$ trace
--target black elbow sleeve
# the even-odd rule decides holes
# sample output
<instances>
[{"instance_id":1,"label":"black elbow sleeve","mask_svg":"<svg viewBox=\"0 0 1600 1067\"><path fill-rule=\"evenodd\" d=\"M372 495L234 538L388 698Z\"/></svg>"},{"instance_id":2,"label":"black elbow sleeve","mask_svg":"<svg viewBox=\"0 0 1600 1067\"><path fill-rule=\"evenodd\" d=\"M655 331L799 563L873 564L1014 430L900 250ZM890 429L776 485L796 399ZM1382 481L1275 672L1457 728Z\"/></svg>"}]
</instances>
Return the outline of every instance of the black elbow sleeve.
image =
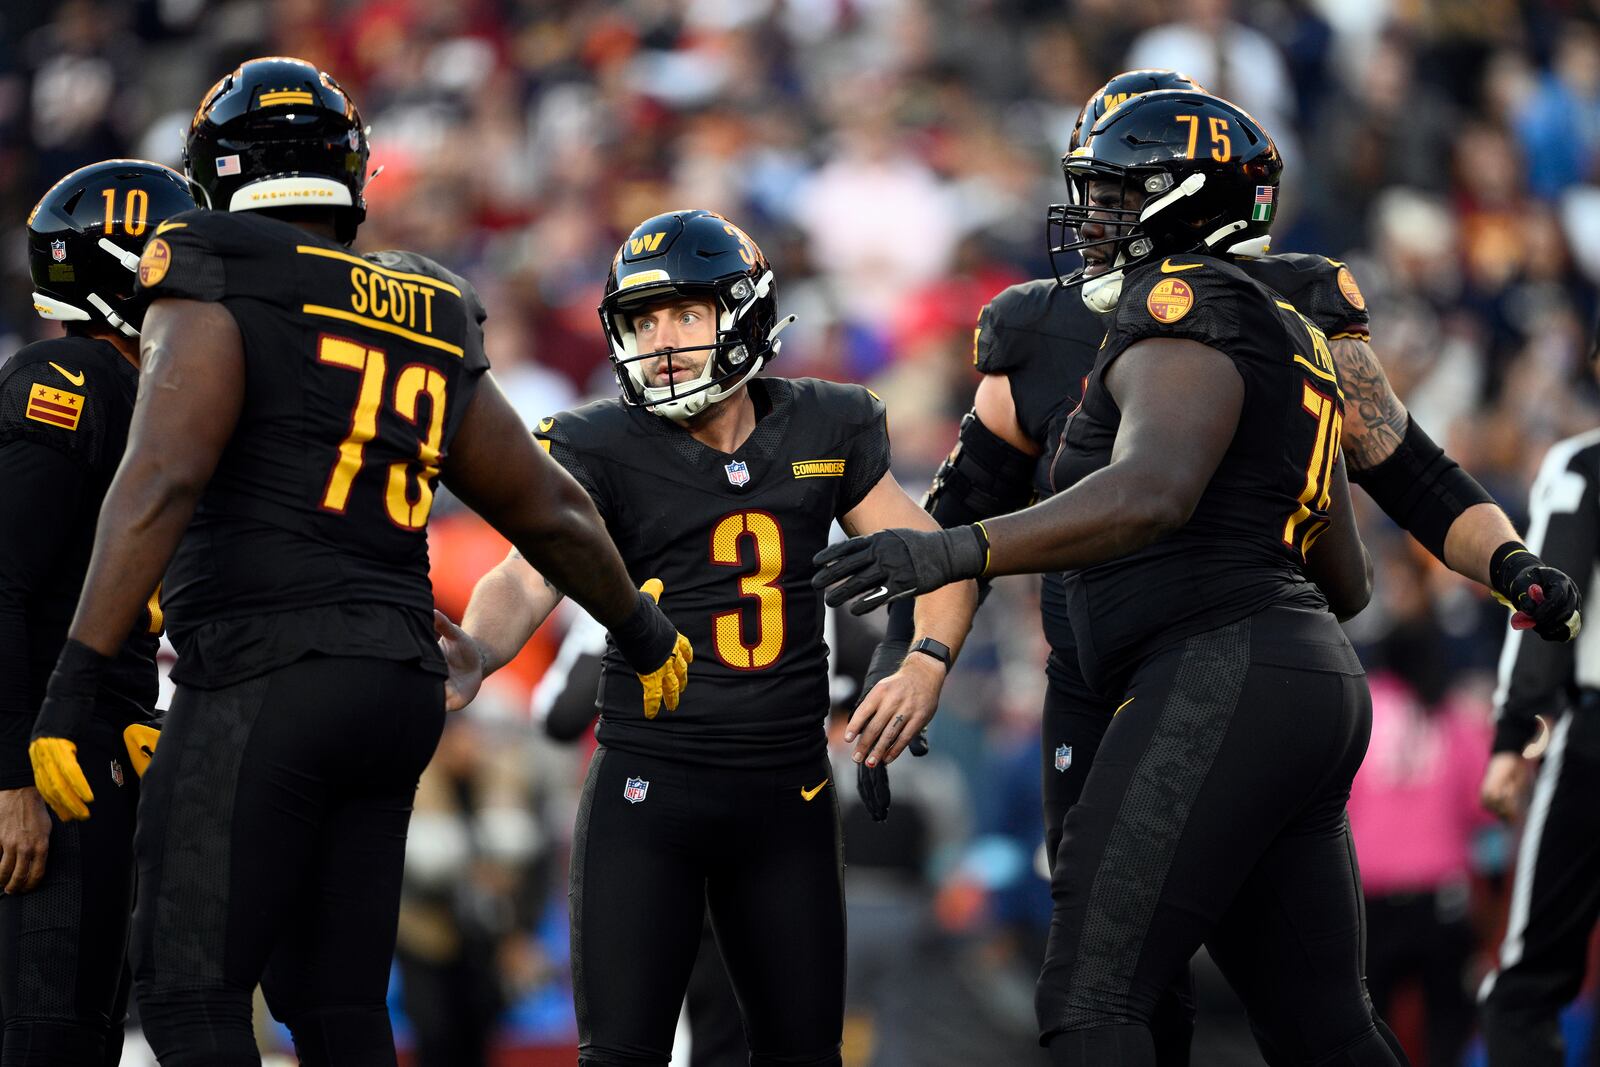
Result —
<instances>
[{"instance_id":1,"label":"black elbow sleeve","mask_svg":"<svg viewBox=\"0 0 1600 1067\"><path fill-rule=\"evenodd\" d=\"M1495 502L1488 492L1440 448L1413 420L1408 420L1407 432L1393 454L1372 469L1351 471L1351 480L1363 488L1384 511L1441 562L1445 560L1444 544L1449 528L1461 514L1474 505Z\"/></svg>"},{"instance_id":2,"label":"black elbow sleeve","mask_svg":"<svg viewBox=\"0 0 1600 1067\"><path fill-rule=\"evenodd\" d=\"M1033 476L1037 460L997 436L983 424L974 411L970 411L961 422L957 443L938 470L922 505L943 528L953 528L1021 509L1031 503L1033 495Z\"/></svg>"},{"instance_id":3,"label":"black elbow sleeve","mask_svg":"<svg viewBox=\"0 0 1600 1067\"><path fill-rule=\"evenodd\" d=\"M936 472L922 506L943 528L950 529L1026 508L1034 499L1033 479L1038 460L995 435L972 410L962 418L956 445ZM913 602L908 599L890 606L888 638L908 641L913 633ZM980 604L988 594L989 581L979 579Z\"/></svg>"}]
</instances>

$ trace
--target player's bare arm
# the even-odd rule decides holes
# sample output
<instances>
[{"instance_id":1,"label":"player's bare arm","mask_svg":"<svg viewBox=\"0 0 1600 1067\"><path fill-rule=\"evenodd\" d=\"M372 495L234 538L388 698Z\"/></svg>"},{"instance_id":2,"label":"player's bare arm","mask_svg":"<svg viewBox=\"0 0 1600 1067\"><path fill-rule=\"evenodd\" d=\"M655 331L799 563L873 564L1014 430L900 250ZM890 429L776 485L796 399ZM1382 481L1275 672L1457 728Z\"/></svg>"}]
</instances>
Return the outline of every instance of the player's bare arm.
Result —
<instances>
[{"instance_id":1,"label":"player's bare arm","mask_svg":"<svg viewBox=\"0 0 1600 1067\"><path fill-rule=\"evenodd\" d=\"M1133 343L1108 370L1106 384L1122 414L1109 464L1065 491L1032 507L930 537L919 531L897 531L831 546L816 557L821 568L812 583L820 587L833 584L825 599L833 607L852 599L851 612L859 614L920 589L933 590L955 578L1077 569L1125 556L1179 529L1187 522L1233 438L1243 404L1245 383L1229 357L1207 345L1187 339L1151 338Z\"/></svg>"},{"instance_id":2,"label":"player's bare arm","mask_svg":"<svg viewBox=\"0 0 1600 1067\"><path fill-rule=\"evenodd\" d=\"M141 334L141 376L126 452L105 499L96 532L96 544L69 637L102 655L112 656L134 626L171 559L238 420L246 386L243 342L234 318L221 304L164 298L150 305Z\"/></svg>"},{"instance_id":3,"label":"player's bare arm","mask_svg":"<svg viewBox=\"0 0 1600 1067\"><path fill-rule=\"evenodd\" d=\"M876 684L857 707L848 725L845 740L856 743L854 760L872 766L893 761L932 720L948 667L931 656L914 652L906 656L896 673ZM979 601L975 581L953 583L916 599L914 642L927 636L949 647L952 661L963 643ZM851 537L898 527L938 531L939 525L908 496L891 473L886 473L854 509L842 516L841 525Z\"/></svg>"},{"instance_id":4,"label":"player's bare arm","mask_svg":"<svg viewBox=\"0 0 1600 1067\"><path fill-rule=\"evenodd\" d=\"M1410 415L1391 386L1376 353L1366 341L1358 338L1342 338L1329 342L1347 402L1342 443L1352 471L1367 471L1391 457L1405 439ZM1481 584L1490 585L1489 561L1496 548L1519 537L1508 517L1495 503L1481 502L1470 506L1449 525L1443 546L1445 564L1453 570Z\"/></svg>"},{"instance_id":5,"label":"player's bare arm","mask_svg":"<svg viewBox=\"0 0 1600 1067\"><path fill-rule=\"evenodd\" d=\"M1393 454L1404 438L1409 416L1407 410L1394 391L1376 354L1366 341L1360 338L1345 337L1331 340L1329 344L1346 402L1346 409L1341 444L1351 468L1358 471L1375 467Z\"/></svg>"},{"instance_id":6,"label":"player's bare arm","mask_svg":"<svg viewBox=\"0 0 1600 1067\"><path fill-rule=\"evenodd\" d=\"M1038 456L1042 451L1042 446L1027 435L1019 421L1008 375L990 373L981 379L974 398L974 410L978 418L990 432L1013 447L1030 456Z\"/></svg>"},{"instance_id":7,"label":"player's bare arm","mask_svg":"<svg viewBox=\"0 0 1600 1067\"><path fill-rule=\"evenodd\" d=\"M1373 348L1361 338L1340 338L1329 342L1347 404L1342 443L1353 478L1364 485L1380 506L1453 571L1501 593L1493 567L1495 554L1503 545L1520 543L1520 538L1505 512L1467 475L1457 467L1411 421L1409 413L1395 393ZM1440 490L1418 492L1436 483Z\"/></svg>"},{"instance_id":8,"label":"player's bare arm","mask_svg":"<svg viewBox=\"0 0 1600 1067\"><path fill-rule=\"evenodd\" d=\"M669 710L675 709L693 654L689 644L633 584L593 502L575 479L537 446L491 376L486 374L473 398L442 471L445 482L459 497L505 535L537 571L586 609L611 632L623 654L645 682L646 717L654 717L651 694L654 685ZM652 668L642 661L655 661L658 648L662 659Z\"/></svg>"},{"instance_id":9,"label":"player's bare arm","mask_svg":"<svg viewBox=\"0 0 1600 1067\"><path fill-rule=\"evenodd\" d=\"M1129 554L1185 524L1232 439L1244 398L1243 382L1229 357L1197 341L1156 337L1132 344L1107 373L1107 384L1123 414L1109 465L1042 504L983 523L990 539L988 576L1081 568Z\"/></svg>"},{"instance_id":10,"label":"player's bare arm","mask_svg":"<svg viewBox=\"0 0 1600 1067\"><path fill-rule=\"evenodd\" d=\"M450 668L446 691L446 711L456 711L472 702L483 680L512 660L563 599L560 590L531 566L516 548L504 559L480 579L473 591L459 628L440 612L435 613L436 628Z\"/></svg>"}]
</instances>

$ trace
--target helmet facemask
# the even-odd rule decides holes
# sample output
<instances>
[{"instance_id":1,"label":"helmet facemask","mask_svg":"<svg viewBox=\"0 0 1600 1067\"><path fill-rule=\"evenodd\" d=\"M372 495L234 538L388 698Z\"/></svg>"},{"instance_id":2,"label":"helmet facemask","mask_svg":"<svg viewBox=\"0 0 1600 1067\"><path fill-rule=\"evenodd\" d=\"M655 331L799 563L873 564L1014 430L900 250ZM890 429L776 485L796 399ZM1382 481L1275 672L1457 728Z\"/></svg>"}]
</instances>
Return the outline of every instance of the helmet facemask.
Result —
<instances>
[{"instance_id":1,"label":"helmet facemask","mask_svg":"<svg viewBox=\"0 0 1600 1067\"><path fill-rule=\"evenodd\" d=\"M617 293L602 306L601 317L610 345L610 357L625 401L676 421L687 420L737 392L776 353L781 344L776 337L793 320L793 315L778 322L763 337L758 321L764 316L752 314L764 300L770 302L775 275L769 268L755 281L741 274L708 286L644 285ZM632 314L642 306L676 298L708 300L716 315L716 341L699 346L673 346L671 353L709 352L700 372L691 380L658 386L649 385L649 367L663 355L660 349L640 352Z\"/></svg>"},{"instance_id":2,"label":"helmet facemask","mask_svg":"<svg viewBox=\"0 0 1600 1067\"><path fill-rule=\"evenodd\" d=\"M1170 173L1157 168L1130 168L1093 159L1084 148L1063 158L1062 164L1069 190L1069 203L1050 205L1047 216L1049 257L1059 286L1083 286L1082 298L1091 309L1106 314L1117 305L1125 271L1158 255L1188 250L1169 247L1158 251L1157 242L1150 233L1150 220L1204 187L1205 174L1193 174L1178 184ZM1058 257L1109 246L1108 269L1090 276L1087 259L1074 271L1064 272ZM1096 205L1090 201L1090 184L1096 182L1116 182L1119 189L1116 206ZM1093 223L1105 236L1084 238L1083 226ZM1138 207L1125 207L1134 192L1143 197Z\"/></svg>"}]
</instances>

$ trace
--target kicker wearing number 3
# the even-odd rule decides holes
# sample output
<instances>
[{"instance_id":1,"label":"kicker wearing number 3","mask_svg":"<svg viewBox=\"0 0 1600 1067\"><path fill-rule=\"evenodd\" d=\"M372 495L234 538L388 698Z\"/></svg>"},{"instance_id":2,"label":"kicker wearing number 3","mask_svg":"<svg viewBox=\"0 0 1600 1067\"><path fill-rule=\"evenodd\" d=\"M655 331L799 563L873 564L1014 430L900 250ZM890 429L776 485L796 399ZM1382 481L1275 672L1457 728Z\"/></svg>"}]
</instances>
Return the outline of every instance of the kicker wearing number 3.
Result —
<instances>
[{"instance_id":1,"label":"kicker wearing number 3","mask_svg":"<svg viewBox=\"0 0 1600 1067\"><path fill-rule=\"evenodd\" d=\"M889 440L881 402L860 386L756 376L779 350L774 273L755 243L730 221L706 211L679 211L642 222L617 253L600 312L623 396L542 420L535 436L589 491L634 574L664 579L663 609L697 648L690 693L673 713L643 717L614 651L606 655L599 697L598 748L583 792L573 850L571 892L574 981L583 1065L666 1064L707 908L743 1013L753 1064L838 1065L843 1015L844 928L838 818L822 726L829 702L821 595L811 587L812 555L826 543L835 518L852 534L901 525L936 528L889 474ZM455 702L472 698L482 674L508 662L557 602L534 568L514 554L478 585L460 630L445 637ZM912 654L862 702L851 724L860 760L886 764L913 741L936 709L947 665L931 655ZM958 651L977 601L974 583L961 582L917 602L919 635Z\"/></svg>"}]
</instances>

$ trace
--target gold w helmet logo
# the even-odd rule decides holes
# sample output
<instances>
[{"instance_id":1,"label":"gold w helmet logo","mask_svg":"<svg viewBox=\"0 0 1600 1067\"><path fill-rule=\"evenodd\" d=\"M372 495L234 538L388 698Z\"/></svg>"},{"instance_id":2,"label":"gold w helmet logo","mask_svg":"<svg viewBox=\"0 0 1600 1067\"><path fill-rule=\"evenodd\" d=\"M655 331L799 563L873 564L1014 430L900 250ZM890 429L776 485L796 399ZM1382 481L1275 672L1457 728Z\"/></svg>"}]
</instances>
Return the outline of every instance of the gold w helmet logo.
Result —
<instances>
[{"instance_id":1,"label":"gold w helmet logo","mask_svg":"<svg viewBox=\"0 0 1600 1067\"><path fill-rule=\"evenodd\" d=\"M659 247L665 235L665 230L642 237L632 237L629 241L630 254L638 255L644 252L655 252Z\"/></svg>"}]
</instances>

